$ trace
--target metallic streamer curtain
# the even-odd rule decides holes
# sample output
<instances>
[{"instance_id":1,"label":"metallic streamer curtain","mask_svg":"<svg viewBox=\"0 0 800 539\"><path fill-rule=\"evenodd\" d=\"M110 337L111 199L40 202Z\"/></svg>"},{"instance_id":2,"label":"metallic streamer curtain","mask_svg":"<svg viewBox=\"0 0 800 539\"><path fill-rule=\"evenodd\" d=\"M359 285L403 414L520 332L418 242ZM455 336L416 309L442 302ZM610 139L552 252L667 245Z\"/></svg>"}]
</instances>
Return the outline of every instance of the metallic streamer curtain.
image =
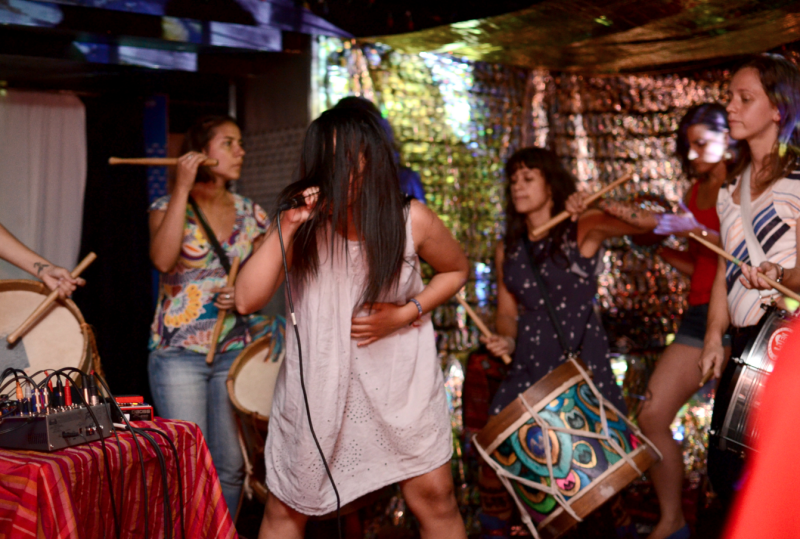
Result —
<instances>
[{"instance_id":1,"label":"metallic streamer curtain","mask_svg":"<svg viewBox=\"0 0 800 539\"><path fill-rule=\"evenodd\" d=\"M87 166L85 126L85 110L81 101L74 95L15 91L11 90L0 99L0 212L0 222L21 241L52 262L70 269L76 265L80 243L83 203ZM5 262L0 260L0 278L32 278L29 274Z\"/></svg>"},{"instance_id":2,"label":"metallic streamer curtain","mask_svg":"<svg viewBox=\"0 0 800 539\"><path fill-rule=\"evenodd\" d=\"M635 198L641 191L670 205L678 202L688 185L674 156L674 132L688 106L722 99L728 74L718 69L688 74L584 76L474 62L433 53L403 54L378 44L357 44L321 37L317 47L316 81L318 110L324 110L346 95L359 94L375 101L394 128L404 163L421 173L429 205L439 214L466 250L471 263L471 276L466 288L467 297L490 321L496 294L493 262L494 248L504 232L504 162L514 150L527 145L547 146L557 153L585 190L594 191L632 167L637 176L617 196ZM614 350L620 354L648 352L664 345L669 334L674 333L685 306L686 279L659 258L622 240L609 243L599 281L598 303ZM462 309L453 303L440 307L434 315L440 352L458 352L475 346L478 332L467 323Z\"/></svg>"}]
</instances>

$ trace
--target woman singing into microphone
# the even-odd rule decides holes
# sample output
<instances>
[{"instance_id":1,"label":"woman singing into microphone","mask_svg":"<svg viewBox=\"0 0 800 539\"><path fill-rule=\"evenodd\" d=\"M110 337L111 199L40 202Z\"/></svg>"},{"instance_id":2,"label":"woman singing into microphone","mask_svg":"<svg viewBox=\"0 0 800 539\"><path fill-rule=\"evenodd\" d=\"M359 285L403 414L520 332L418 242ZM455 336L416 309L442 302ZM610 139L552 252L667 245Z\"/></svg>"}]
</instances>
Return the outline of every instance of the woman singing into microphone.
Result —
<instances>
[{"instance_id":1,"label":"woman singing into microphone","mask_svg":"<svg viewBox=\"0 0 800 539\"><path fill-rule=\"evenodd\" d=\"M450 464L452 440L443 381L429 312L453 296L466 280L468 264L461 248L437 216L417 200L408 202L401 192L393 151L378 118L373 113L352 109L331 109L322 114L308 129L305 140L300 180L286 188L282 200L302 191L309 205L283 212L279 215L290 275L284 275L277 227L270 230L264 243L236 282L237 305L243 313L257 309L267 302L286 276L295 297L297 332L287 331L287 352L277 380L265 452L269 493L259 538L302 539L308 517L336 511L337 497L342 505L392 483L399 483L408 506L419 521L422 539L467 539L455 497ZM421 279L419 257L423 257L436 272L426 286ZM320 451L330 470L330 481Z\"/></svg>"}]
</instances>

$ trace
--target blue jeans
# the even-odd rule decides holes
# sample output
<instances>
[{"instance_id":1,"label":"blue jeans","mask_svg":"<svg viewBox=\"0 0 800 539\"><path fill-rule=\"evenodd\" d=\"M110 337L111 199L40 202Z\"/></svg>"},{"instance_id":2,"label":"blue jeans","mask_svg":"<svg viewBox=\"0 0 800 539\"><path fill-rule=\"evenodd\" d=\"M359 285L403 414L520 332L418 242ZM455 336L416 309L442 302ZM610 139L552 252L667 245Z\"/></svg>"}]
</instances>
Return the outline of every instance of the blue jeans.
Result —
<instances>
[{"instance_id":1,"label":"blue jeans","mask_svg":"<svg viewBox=\"0 0 800 539\"><path fill-rule=\"evenodd\" d=\"M148 364L149 382L157 413L164 418L192 421L199 426L205 438L220 480L223 495L233 519L236 513L244 478L243 461L233 411L226 389L226 381L229 369L241 350L236 350L216 355L212 365L206 365L205 355L186 350L155 350L150 352Z\"/></svg>"}]
</instances>

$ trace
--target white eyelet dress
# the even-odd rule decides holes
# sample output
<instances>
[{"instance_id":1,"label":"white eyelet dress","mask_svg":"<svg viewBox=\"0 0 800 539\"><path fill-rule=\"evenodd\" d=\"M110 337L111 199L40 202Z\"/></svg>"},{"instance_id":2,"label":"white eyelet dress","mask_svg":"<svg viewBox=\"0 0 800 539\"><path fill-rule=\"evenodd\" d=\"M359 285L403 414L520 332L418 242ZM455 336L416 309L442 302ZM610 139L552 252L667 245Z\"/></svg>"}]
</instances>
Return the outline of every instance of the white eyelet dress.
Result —
<instances>
[{"instance_id":1,"label":"white eyelet dress","mask_svg":"<svg viewBox=\"0 0 800 539\"><path fill-rule=\"evenodd\" d=\"M390 484L427 473L448 462L452 452L452 436L444 386L430 316L423 317L418 327L406 327L365 347L357 347L357 341L350 338L352 314L365 315L358 304L367 271L366 260L358 242L347 241L337 234L333 262L325 234L320 234L320 264L318 274L302 286L292 279L296 315L302 347L304 373L313 426L339 491L342 505ZM267 488L279 499L294 509L306 515L321 515L336 510L336 499L310 431L301 389L297 342L290 322L287 326L287 355L278 375L265 450ZM404 305L424 288L411 232L411 219L407 217L404 261L397 289L386 292L380 301Z\"/></svg>"}]
</instances>

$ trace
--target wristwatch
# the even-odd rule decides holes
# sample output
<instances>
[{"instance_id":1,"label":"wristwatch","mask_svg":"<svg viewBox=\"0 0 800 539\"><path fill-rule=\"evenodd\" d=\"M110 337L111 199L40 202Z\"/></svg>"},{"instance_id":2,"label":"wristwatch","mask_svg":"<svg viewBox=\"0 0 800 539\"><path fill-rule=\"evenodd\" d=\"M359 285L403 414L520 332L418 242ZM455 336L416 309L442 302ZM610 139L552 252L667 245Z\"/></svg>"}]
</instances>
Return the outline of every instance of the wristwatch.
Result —
<instances>
[{"instance_id":1,"label":"wristwatch","mask_svg":"<svg viewBox=\"0 0 800 539\"><path fill-rule=\"evenodd\" d=\"M775 264L779 270L779 275L777 279L776 278L776 283L782 283L784 276L785 271L783 267L779 264Z\"/></svg>"}]
</instances>

